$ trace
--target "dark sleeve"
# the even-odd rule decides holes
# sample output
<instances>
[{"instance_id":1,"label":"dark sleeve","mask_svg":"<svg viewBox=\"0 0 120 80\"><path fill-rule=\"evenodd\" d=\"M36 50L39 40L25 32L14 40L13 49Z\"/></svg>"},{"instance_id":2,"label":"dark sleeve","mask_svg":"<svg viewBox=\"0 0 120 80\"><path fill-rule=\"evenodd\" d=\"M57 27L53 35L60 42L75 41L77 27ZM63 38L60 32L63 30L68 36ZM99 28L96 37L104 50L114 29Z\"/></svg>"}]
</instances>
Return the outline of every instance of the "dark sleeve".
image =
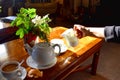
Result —
<instances>
[{"instance_id":1,"label":"dark sleeve","mask_svg":"<svg viewBox=\"0 0 120 80\"><path fill-rule=\"evenodd\" d=\"M106 26L105 29L104 33L105 31L105 40L108 42L119 42L120 44L120 26Z\"/></svg>"},{"instance_id":2,"label":"dark sleeve","mask_svg":"<svg viewBox=\"0 0 120 80\"><path fill-rule=\"evenodd\" d=\"M16 35L15 33L18 28L16 27L9 27L1 29L0 30L0 44L10 41L16 39L20 38L17 36Z\"/></svg>"}]
</instances>

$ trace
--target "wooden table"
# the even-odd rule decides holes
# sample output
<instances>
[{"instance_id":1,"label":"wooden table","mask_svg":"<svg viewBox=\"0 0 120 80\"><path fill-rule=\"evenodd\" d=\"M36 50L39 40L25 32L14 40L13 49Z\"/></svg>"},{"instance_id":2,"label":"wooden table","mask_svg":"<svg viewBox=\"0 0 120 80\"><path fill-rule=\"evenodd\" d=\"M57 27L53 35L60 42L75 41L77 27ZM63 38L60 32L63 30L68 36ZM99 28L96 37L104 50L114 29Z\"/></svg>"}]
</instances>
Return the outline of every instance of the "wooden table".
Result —
<instances>
[{"instance_id":1,"label":"wooden table","mask_svg":"<svg viewBox=\"0 0 120 80\"><path fill-rule=\"evenodd\" d=\"M25 80L62 80L66 78L69 74L75 71L83 70L91 67L91 72L92 74L96 74L97 67L100 49L102 45L103 40L100 38L93 37L89 36L85 36L87 37L84 37L80 39L79 40L79 45L75 46L77 47L70 48L64 53L58 56L57 59L57 63L52 68L41 70L39 71L43 71L43 75L42 77L38 79L34 79L26 77ZM24 44L22 39L15 39L17 40L13 40L2 44L0 44L0 65L6 60L18 60L19 62L23 60L24 58L25 62L21 65L26 68L30 67L26 64L26 60L28 57L29 56L24 47ZM91 64L87 66L81 68L80 65L83 62L91 56L93 55L93 60Z\"/></svg>"}]
</instances>

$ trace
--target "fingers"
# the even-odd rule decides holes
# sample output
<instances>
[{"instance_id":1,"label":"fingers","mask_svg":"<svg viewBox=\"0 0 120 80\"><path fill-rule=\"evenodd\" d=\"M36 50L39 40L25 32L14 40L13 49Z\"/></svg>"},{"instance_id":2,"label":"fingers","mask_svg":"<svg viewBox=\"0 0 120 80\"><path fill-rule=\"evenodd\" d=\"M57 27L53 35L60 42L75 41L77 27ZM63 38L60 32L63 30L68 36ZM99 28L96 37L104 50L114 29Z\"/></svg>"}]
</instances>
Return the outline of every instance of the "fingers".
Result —
<instances>
[{"instance_id":1,"label":"fingers","mask_svg":"<svg viewBox=\"0 0 120 80\"><path fill-rule=\"evenodd\" d=\"M78 38L82 38L84 35L84 31L85 27L81 25L75 24L73 28Z\"/></svg>"},{"instance_id":2,"label":"fingers","mask_svg":"<svg viewBox=\"0 0 120 80\"><path fill-rule=\"evenodd\" d=\"M81 30L81 28L85 28L85 26L77 24L75 24L73 28L73 29L77 29Z\"/></svg>"},{"instance_id":3,"label":"fingers","mask_svg":"<svg viewBox=\"0 0 120 80\"><path fill-rule=\"evenodd\" d=\"M90 30L85 27L85 26L77 24L75 24L73 29L74 29L76 33L78 38L81 38L85 36L96 36L91 32L90 31Z\"/></svg>"}]
</instances>

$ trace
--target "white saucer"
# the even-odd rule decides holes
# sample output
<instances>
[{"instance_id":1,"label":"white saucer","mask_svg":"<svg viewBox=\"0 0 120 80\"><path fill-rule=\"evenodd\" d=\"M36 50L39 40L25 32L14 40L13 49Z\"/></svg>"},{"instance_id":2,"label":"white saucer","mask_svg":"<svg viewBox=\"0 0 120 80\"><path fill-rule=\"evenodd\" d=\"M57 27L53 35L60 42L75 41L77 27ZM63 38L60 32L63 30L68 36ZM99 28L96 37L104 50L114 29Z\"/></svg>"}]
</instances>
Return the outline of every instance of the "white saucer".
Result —
<instances>
[{"instance_id":1,"label":"white saucer","mask_svg":"<svg viewBox=\"0 0 120 80\"><path fill-rule=\"evenodd\" d=\"M24 80L27 74L27 72L25 68L23 67L21 67L22 71L22 76L20 78L23 80Z\"/></svg>"},{"instance_id":2,"label":"white saucer","mask_svg":"<svg viewBox=\"0 0 120 80\"><path fill-rule=\"evenodd\" d=\"M29 56L26 61L27 65L33 68L42 69L47 69L52 67L56 64L57 60L57 58L55 58L52 64L48 66L41 66L37 64L36 65L36 61L35 63L31 56Z\"/></svg>"}]
</instances>

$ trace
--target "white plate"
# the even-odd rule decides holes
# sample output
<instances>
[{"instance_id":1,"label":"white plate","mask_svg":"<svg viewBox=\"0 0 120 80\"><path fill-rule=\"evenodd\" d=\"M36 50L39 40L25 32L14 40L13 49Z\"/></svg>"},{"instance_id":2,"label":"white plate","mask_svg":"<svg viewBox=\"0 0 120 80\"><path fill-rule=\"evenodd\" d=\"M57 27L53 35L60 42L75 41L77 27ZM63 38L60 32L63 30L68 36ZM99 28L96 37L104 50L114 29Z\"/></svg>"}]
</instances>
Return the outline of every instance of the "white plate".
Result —
<instances>
[{"instance_id":1,"label":"white plate","mask_svg":"<svg viewBox=\"0 0 120 80\"><path fill-rule=\"evenodd\" d=\"M53 39L49 42L51 42L51 44L59 44L61 48L61 52L59 53L65 53L63 52L67 51L68 48L67 47L64 43L65 42L61 39ZM57 52L60 50L57 48L56 47L54 51Z\"/></svg>"},{"instance_id":2,"label":"white plate","mask_svg":"<svg viewBox=\"0 0 120 80\"><path fill-rule=\"evenodd\" d=\"M23 67L21 67L22 72L22 76L15 80L24 80L27 74L27 72L25 68ZM0 80L8 80L5 78L3 78L5 77L1 75L3 73L0 73L1 76L0 76Z\"/></svg>"},{"instance_id":3,"label":"white plate","mask_svg":"<svg viewBox=\"0 0 120 80\"><path fill-rule=\"evenodd\" d=\"M7 16L9 17L4 17L5 19L14 20L16 19L16 16Z\"/></svg>"},{"instance_id":4,"label":"white plate","mask_svg":"<svg viewBox=\"0 0 120 80\"><path fill-rule=\"evenodd\" d=\"M36 65L36 61L35 63L31 56L29 56L26 61L27 65L33 68L42 69L47 69L52 67L56 64L57 60L57 58L54 59L52 64L48 66L41 66L37 64Z\"/></svg>"}]
</instances>

